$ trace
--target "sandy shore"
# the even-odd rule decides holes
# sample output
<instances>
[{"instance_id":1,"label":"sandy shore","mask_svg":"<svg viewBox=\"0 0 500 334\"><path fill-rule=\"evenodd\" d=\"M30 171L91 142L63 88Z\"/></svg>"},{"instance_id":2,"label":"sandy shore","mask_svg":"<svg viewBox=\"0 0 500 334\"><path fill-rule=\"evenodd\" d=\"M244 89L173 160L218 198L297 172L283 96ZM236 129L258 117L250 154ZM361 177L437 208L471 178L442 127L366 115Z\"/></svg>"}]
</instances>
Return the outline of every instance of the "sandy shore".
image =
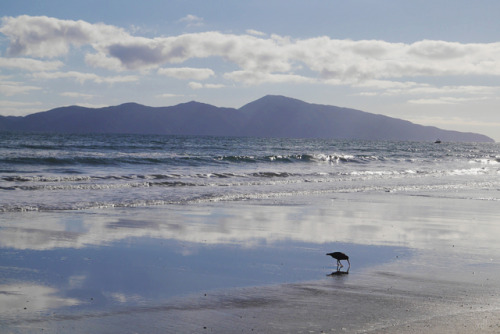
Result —
<instances>
[{"instance_id":1,"label":"sandy shore","mask_svg":"<svg viewBox=\"0 0 500 334\"><path fill-rule=\"evenodd\" d=\"M289 199L284 203L239 203L163 209L133 210L90 213L70 213L66 216L37 214L38 219L44 218L43 224L29 216L23 221L3 221L0 236L5 250L2 254L2 276L6 283L0 285L0 333L357 333L500 333L500 269L497 219L499 214L498 203L487 201L470 201L460 194L444 198L398 196L391 194L364 195L348 194L319 200ZM324 253L335 250L347 251L351 256L352 267L348 275L327 276L334 264Z\"/></svg>"},{"instance_id":2,"label":"sandy shore","mask_svg":"<svg viewBox=\"0 0 500 334\"><path fill-rule=\"evenodd\" d=\"M221 298L214 309L208 307L195 311L179 311L174 317L180 316L185 320L180 324L175 321L167 321L164 325L174 331L187 329L191 332L199 332L202 327L206 332L222 333L252 332L267 333L328 333L333 332L354 333L497 333L500 329L500 310L495 306L487 306L478 300L472 301L471 290L457 298L457 293L436 295L423 293L413 293L397 289L358 285L337 286L341 282L316 282L261 289L254 291L250 290L241 295L237 294ZM411 280L413 285L421 287L429 284L435 287L444 283ZM402 277L385 278L378 282L389 284L395 278L400 284ZM454 288L467 289L466 285Z\"/></svg>"},{"instance_id":3,"label":"sandy shore","mask_svg":"<svg viewBox=\"0 0 500 334\"><path fill-rule=\"evenodd\" d=\"M161 305L125 308L81 314L54 315L11 323L4 327L6 333L60 332L85 333L277 333L498 333L500 329L500 309L498 303L498 292L484 285L433 280L420 277L388 275L384 272L352 280L345 276L305 283L218 291L176 300Z\"/></svg>"}]
</instances>

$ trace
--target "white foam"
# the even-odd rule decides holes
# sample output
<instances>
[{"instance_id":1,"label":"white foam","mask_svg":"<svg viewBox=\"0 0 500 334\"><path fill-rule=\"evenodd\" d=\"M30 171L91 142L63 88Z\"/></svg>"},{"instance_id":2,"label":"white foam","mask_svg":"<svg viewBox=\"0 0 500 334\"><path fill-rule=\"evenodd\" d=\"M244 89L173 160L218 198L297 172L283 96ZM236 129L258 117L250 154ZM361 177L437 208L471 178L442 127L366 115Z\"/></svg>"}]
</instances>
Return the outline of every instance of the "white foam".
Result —
<instances>
[{"instance_id":1,"label":"white foam","mask_svg":"<svg viewBox=\"0 0 500 334\"><path fill-rule=\"evenodd\" d=\"M472 168L470 169L456 169L449 172L449 175L453 175L457 176L464 175L477 175L486 174L488 170L484 168Z\"/></svg>"},{"instance_id":2,"label":"white foam","mask_svg":"<svg viewBox=\"0 0 500 334\"><path fill-rule=\"evenodd\" d=\"M485 165L500 165L500 156L496 156L495 158L484 158L471 160L468 162L473 163Z\"/></svg>"}]
</instances>

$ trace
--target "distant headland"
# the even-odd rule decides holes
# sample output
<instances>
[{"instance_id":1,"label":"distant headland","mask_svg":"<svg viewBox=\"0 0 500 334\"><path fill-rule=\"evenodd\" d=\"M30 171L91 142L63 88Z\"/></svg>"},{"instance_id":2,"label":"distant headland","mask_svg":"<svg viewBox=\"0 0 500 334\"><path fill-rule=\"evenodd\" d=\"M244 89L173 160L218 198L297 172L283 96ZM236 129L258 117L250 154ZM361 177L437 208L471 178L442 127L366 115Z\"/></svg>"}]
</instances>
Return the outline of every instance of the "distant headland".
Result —
<instances>
[{"instance_id":1,"label":"distant headland","mask_svg":"<svg viewBox=\"0 0 500 334\"><path fill-rule=\"evenodd\" d=\"M446 130L435 127L420 125L404 120L342 107L307 103L303 101L283 96L268 95L245 105L239 109L218 107L194 101L167 107L150 107L134 103L129 103L101 108L88 108L77 106L62 107L21 117L7 116L0 116L0 131L68 133L107 133L140 134L193 135L266 137L299 138L315 138L416 141L435 141L437 137L444 142L494 142L493 138L480 134Z\"/></svg>"}]
</instances>

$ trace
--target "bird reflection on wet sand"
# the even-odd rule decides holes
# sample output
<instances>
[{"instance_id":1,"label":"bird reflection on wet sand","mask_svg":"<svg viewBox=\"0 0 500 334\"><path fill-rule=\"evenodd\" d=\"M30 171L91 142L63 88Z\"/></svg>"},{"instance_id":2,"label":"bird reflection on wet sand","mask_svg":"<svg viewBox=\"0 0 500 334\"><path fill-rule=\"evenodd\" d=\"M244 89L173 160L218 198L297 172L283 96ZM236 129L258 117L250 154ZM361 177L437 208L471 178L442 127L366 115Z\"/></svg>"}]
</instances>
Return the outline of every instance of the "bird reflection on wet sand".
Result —
<instances>
[{"instance_id":1,"label":"bird reflection on wet sand","mask_svg":"<svg viewBox=\"0 0 500 334\"><path fill-rule=\"evenodd\" d=\"M346 271L341 271L339 270L331 272L333 273L327 274L327 276L340 276L349 274L349 269Z\"/></svg>"}]
</instances>

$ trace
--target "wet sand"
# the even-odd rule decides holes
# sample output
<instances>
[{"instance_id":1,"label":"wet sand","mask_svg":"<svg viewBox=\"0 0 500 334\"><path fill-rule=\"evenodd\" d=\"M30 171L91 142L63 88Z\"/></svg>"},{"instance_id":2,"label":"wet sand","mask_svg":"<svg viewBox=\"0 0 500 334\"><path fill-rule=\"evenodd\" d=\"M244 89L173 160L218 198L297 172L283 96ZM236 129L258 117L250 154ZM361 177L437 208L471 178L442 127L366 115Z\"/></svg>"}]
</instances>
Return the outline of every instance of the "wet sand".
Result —
<instances>
[{"instance_id":1,"label":"wet sand","mask_svg":"<svg viewBox=\"0 0 500 334\"><path fill-rule=\"evenodd\" d=\"M80 333L242 333L336 333L496 333L500 331L500 246L496 239L500 234L498 202L470 199L467 193L445 194L343 194L303 198L299 197L240 203L211 203L194 207L177 207L129 210L112 210L60 215L38 213L36 221L27 214L24 220L14 222L2 217L0 232L1 247L0 330L7 333L67 332ZM326 276L335 270L335 263L324 253L337 250L349 253L352 265L348 275Z\"/></svg>"},{"instance_id":2,"label":"wet sand","mask_svg":"<svg viewBox=\"0 0 500 334\"><path fill-rule=\"evenodd\" d=\"M10 323L7 332L18 333L31 333L43 330L51 332L98 333L238 333L242 332L271 333L423 333L497 333L500 329L500 315L498 302L498 293L484 287L453 282L430 281L424 278L391 276L381 273L371 277L371 284L356 283L351 284L337 280L220 291L168 302L161 305L124 308L112 311L79 313L16 321ZM410 284L421 291L410 291L393 287L392 285ZM435 291L429 292L420 289L429 287Z\"/></svg>"}]
</instances>

